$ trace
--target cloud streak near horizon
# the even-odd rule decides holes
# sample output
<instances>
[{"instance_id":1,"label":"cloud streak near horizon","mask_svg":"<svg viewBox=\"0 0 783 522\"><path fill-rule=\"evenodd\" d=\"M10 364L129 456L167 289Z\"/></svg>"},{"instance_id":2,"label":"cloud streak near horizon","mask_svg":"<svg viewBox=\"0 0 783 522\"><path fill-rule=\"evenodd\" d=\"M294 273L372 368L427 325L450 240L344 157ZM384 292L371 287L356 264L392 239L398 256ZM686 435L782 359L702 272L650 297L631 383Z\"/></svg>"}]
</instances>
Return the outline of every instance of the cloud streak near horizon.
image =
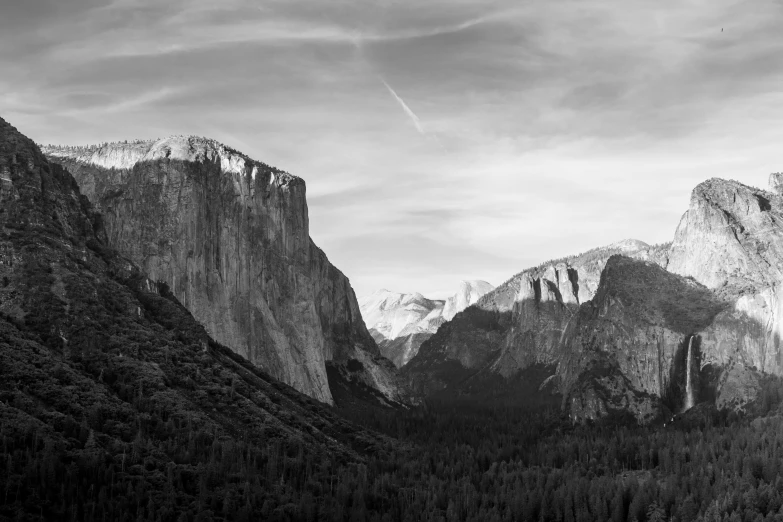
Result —
<instances>
[{"instance_id":1,"label":"cloud streak near horizon","mask_svg":"<svg viewBox=\"0 0 783 522\"><path fill-rule=\"evenodd\" d=\"M783 110L783 41L778 38L783 12L779 1L719 0L639 1L620 8L608 0L558 0L520 3L509 0L358 1L270 0L174 0L164 3L151 0L33 0L0 6L0 67L15 74L0 77L0 114L38 142L75 144L182 134L207 135L306 179L312 236L362 295L382 287L443 297L462 279L484 279L497 284L529 265L630 237L653 243L670 240L694 185L710 177L729 177L759 187L769 172L782 170L777 146Z\"/></svg>"}]
</instances>

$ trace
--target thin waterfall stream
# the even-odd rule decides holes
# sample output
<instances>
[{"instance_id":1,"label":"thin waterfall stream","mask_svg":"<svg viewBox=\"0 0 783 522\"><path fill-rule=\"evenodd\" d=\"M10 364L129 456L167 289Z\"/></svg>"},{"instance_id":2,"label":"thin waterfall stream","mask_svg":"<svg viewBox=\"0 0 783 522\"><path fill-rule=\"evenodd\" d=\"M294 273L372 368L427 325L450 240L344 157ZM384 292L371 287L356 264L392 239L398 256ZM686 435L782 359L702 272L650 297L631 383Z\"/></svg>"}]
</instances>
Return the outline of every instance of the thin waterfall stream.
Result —
<instances>
[{"instance_id":1,"label":"thin waterfall stream","mask_svg":"<svg viewBox=\"0 0 783 522\"><path fill-rule=\"evenodd\" d=\"M694 405L694 399L691 374L692 370L692 345L694 336L692 335L689 341L687 356L686 373L686 391L685 410L691 409Z\"/></svg>"}]
</instances>

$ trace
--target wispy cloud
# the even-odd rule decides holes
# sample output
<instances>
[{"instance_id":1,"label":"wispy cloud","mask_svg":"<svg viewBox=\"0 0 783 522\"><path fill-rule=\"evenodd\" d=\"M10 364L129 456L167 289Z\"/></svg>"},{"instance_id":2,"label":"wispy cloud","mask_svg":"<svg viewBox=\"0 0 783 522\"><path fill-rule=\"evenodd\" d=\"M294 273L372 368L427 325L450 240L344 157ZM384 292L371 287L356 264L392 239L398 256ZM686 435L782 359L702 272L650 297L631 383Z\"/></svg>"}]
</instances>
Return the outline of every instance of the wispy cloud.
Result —
<instances>
[{"instance_id":1,"label":"wispy cloud","mask_svg":"<svg viewBox=\"0 0 783 522\"><path fill-rule=\"evenodd\" d=\"M0 79L0 114L38 141L77 143L189 133L223 139L252 156L302 176L307 181L312 237L363 294L380 287L422 291L446 288L467 277L499 282L527 265L631 236L651 242L668 240L687 204L690 188L708 176L735 177L749 184L763 184L767 172L779 170L778 130L783 114L783 41L778 37L783 20L779 1L714 0L706 12L702 1L642 0L621 10L611 0L557 0L519 3L513 0L401 0L374 2L359 0L170 0L70 0L66 2L7 2L0 18L0 69L14 71L13 79ZM400 125L388 125L401 108Z\"/></svg>"},{"instance_id":2,"label":"wispy cloud","mask_svg":"<svg viewBox=\"0 0 783 522\"><path fill-rule=\"evenodd\" d=\"M411 121L418 132L423 135L427 135L419 118L407 104L385 80L381 77L379 77L381 81L392 96L397 102Z\"/></svg>"}]
</instances>

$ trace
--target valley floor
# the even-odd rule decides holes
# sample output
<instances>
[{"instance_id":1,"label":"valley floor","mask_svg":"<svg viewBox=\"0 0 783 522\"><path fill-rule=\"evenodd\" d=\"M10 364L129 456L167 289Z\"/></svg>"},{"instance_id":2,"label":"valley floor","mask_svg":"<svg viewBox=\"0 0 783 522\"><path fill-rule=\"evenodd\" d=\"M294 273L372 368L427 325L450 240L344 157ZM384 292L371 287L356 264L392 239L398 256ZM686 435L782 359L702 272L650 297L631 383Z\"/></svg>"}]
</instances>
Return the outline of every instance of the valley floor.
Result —
<instances>
[{"instance_id":1,"label":"valley floor","mask_svg":"<svg viewBox=\"0 0 783 522\"><path fill-rule=\"evenodd\" d=\"M26 407L18 395L14 404L0 403L5 464L0 480L0 520L130 520L175 521L232 520L369 520L373 521L428 520L661 521L727 520L736 521L783 520L783 385L779 379L767 379L761 397L748 415L720 412L705 402L667 425L639 427L618 418L594 425L571 426L557 407L486 407L471 401L431 401L426 407L404 412L380 409L341 410L350 422L332 422L338 430L365 435L344 439L357 453L337 456L292 434L270 432L268 437L248 439L239 432L216 437L213 429L171 419L165 422L146 399L145 429L137 432L129 446L118 442L109 448L94 426L101 418L66 422L62 442L19 412Z\"/></svg>"}]
</instances>

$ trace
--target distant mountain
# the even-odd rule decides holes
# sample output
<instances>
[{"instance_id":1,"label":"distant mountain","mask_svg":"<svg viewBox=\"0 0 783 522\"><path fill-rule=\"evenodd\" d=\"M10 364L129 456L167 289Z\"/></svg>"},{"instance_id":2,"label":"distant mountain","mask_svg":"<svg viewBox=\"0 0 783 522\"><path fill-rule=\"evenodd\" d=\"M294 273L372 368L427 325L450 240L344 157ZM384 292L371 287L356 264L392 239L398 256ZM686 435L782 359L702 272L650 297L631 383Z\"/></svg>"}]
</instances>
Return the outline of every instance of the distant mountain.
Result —
<instances>
[{"instance_id":1,"label":"distant mountain","mask_svg":"<svg viewBox=\"0 0 783 522\"><path fill-rule=\"evenodd\" d=\"M384 452L384 440L341 419L333 409L292 389L213 340L163 283L150 279L132 262L109 247L104 220L81 193L73 177L59 165L49 162L31 140L0 118L0 430L3 442L3 471L0 475L0 489L13 492L0 501L0 519L87 520L163 520L211 518L214 511L229 520L249 519L251 515L269 519L277 506L300 504L305 480L339 485L343 465L361 462L363 452Z\"/></svg>"},{"instance_id":2,"label":"distant mountain","mask_svg":"<svg viewBox=\"0 0 783 522\"><path fill-rule=\"evenodd\" d=\"M461 281L457 292L446 300L443 311L442 316L446 321L450 321L455 315L476 302L483 296L494 289L494 286L485 281L477 280L471 281Z\"/></svg>"},{"instance_id":3,"label":"distant mountain","mask_svg":"<svg viewBox=\"0 0 783 522\"><path fill-rule=\"evenodd\" d=\"M482 296L494 288L491 284L484 281L461 281L457 293L445 300L430 300L418 293L408 294L397 293L386 290L380 290L359 300L360 311L371 334L378 344L382 354L393 362L398 367L405 365L418 351L420 345L434 333L443 323L452 319L456 314L477 301Z\"/></svg>"},{"instance_id":4,"label":"distant mountain","mask_svg":"<svg viewBox=\"0 0 783 522\"><path fill-rule=\"evenodd\" d=\"M304 180L255 160L214 140L189 136L176 136L164 139L79 147L46 147L42 150L50 159L63 165L73 174L82 191L102 214L110 245L138 264L154 280L165 281L175 296L204 325L211 336L277 378L322 402L333 403L332 387L369 386L387 403L407 401L405 391L399 387L395 367L383 358L363 322L351 284L310 238Z\"/></svg>"}]
</instances>

